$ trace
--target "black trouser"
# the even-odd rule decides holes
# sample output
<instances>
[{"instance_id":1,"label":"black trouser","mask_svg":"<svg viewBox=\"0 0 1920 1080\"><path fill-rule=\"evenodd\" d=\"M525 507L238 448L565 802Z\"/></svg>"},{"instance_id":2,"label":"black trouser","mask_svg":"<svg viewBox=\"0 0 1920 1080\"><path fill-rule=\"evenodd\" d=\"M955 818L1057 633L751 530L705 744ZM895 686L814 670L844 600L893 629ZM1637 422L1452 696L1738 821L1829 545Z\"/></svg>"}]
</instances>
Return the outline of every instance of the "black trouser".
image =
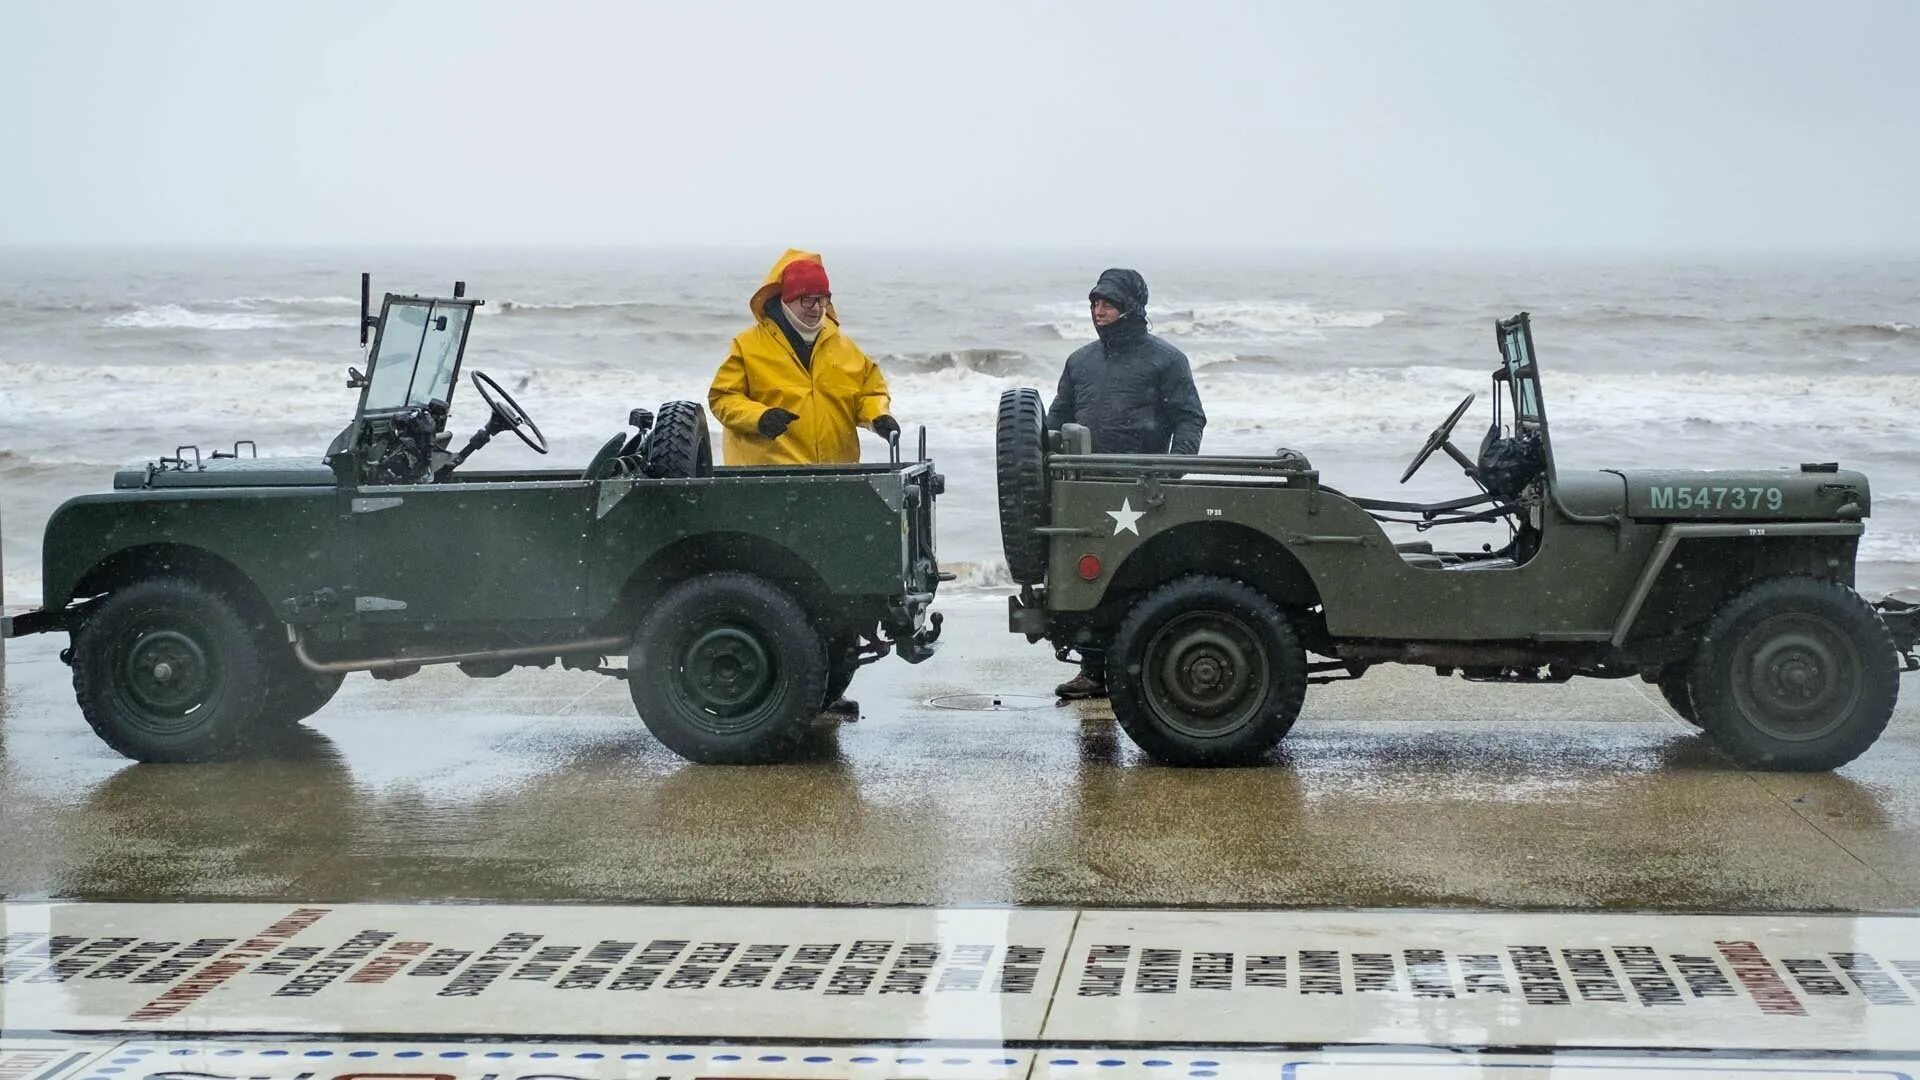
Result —
<instances>
[{"instance_id":1,"label":"black trouser","mask_svg":"<svg viewBox=\"0 0 1920 1080\"><path fill-rule=\"evenodd\" d=\"M1081 674L1100 686L1106 685L1106 656L1104 650L1083 648L1078 649L1081 655L1080 666Z\"/></svg>"}]
</instances>

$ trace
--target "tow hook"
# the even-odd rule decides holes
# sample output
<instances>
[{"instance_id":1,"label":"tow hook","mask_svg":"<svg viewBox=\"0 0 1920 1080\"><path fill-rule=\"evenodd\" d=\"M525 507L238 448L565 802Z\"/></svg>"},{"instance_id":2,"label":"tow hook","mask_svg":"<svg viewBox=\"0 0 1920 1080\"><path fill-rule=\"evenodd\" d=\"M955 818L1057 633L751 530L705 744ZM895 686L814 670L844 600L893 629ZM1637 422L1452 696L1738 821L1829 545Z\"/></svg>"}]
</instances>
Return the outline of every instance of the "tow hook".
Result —
<instances>
[{"instance_id":1,"label":"tow hook","mask_svg":"<svg viewBox=\"0 0 1920 1080\"><path fill-rule=\"evenodd\" d=\"M71 667L73 662L73 651L71 647L67 647L60 650L58 657L59 661L64 665Z\"/></svg>"}]
</instances>

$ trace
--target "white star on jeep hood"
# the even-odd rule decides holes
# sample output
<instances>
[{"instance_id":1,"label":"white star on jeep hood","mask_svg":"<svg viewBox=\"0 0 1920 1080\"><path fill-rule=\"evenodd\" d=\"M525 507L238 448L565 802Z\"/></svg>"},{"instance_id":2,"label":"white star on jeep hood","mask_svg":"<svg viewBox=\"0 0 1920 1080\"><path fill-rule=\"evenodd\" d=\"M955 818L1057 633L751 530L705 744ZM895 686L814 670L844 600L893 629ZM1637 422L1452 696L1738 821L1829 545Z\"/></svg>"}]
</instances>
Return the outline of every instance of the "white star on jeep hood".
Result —
<instances>
[{"instance_id":1,"label":"white star on jeep hood","mask_svg":"<svg viewBox=\"0 0 1920 1080\"><path fill-rule=\"evenodd\" d=\"M1107 512L1108 516L1114 519L1114 535L1118 536L1122 532L1130 532L1137 536L1141 535L1136 525L1145 512L1132 511L1129 499L1123 499L1123 504L1120 510Z\"/></svg>"}]
</instances>

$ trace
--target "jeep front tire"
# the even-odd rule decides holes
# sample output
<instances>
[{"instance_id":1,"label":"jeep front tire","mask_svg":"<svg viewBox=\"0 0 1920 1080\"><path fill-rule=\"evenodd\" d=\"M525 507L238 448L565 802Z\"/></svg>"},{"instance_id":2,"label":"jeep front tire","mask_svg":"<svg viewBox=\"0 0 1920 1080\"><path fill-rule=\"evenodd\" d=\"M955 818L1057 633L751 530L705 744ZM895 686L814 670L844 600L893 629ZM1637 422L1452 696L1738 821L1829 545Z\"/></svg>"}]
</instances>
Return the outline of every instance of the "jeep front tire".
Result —
<instances>
[{"instance_id":1,"label":"jeep front tire","mask_svg":"<svg viewBox=\"0 0 1920 1080\"><path fill-rule=\"evenodd\" d=\"M73 638L72 673L76 697L86 720L100 738L124 756L143 762L196 762L228 757L249 742L268 697L269 667L260 642L231 598L186 578L166 577L141 581L110 594L89 611Z\"/></svg>"},{"instance_id":2,"label":"jeep front tire","mask_svg":"<svg viewBox=\"0 0 1920 1080\"><path fill-rule=\"evenodd\" d=\"M1664 700L1683 721L1695 727L1700 726L1692 701L1689 685L1689 664L1682 663L1669 666L1658 678L1656 685Z\"/></svg>"},{"instance_id":3,"label":"jeep front tire","mask_svg":"<svg viewBox=\"0 0 1920 1080\"><path fill-rule=\"evenodd\" d=\"M805 610L783 590L756 575L724 571L691 579L671 588L653 605L633 643L629 660L629 689L640 718L659 741L681 757L704 764L763 764L787 759L806 737L821 706L828 682L826 649Z\"/></svg>"},{"instance_id":4,"label":"jeep front tire","mask_svg":"<svg viewBox=\"0 0 1920 1080\"><path fill-rule=\"evenodd\" d=\"M1306 654L1296 630L1274 602L1242 582L1197 574L1167 583L1137 602L1122 621L1107 658L1108 687L1116 719L1136 744L1164 764L1207 766L1255 763L1267 755L1292 727L1302 705L1308 677Z\"/></svg>"},{"instance_id":5,"label":"jeep front tire","mask_svg":"<svg viewBox=\"0 0 1920 1080\"><path fill-rule=\"evenodd\" d=\"M1841 767L1868 749L1885 729L1897 701L1899 668L1890 636L1873 609L1846 585L1801 576L1763 581L1729 600L1710 623L1691 668L1688 690L1700 724L1723 750L1745 766L1772 770L1817 771Z\"/></svg>"}]
</instances>

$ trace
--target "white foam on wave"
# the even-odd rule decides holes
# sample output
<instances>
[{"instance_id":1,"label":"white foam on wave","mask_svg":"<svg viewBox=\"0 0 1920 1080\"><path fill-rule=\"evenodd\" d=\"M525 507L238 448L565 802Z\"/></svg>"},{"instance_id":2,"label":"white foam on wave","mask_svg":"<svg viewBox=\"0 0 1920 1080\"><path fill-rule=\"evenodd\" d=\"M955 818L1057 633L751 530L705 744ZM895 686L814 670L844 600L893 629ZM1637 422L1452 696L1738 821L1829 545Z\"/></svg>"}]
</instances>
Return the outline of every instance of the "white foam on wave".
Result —
<instances>
[{"instance_id":1,"label":"white foam on wave","mask_svg":"<svg viewBox=\"0 0 1920 1080\"><path fill-rule=\"evenodd\" d=\"M1318 310L1305 303L1282 301L1153 302L1148 309L1152 331L1163 336L1186 339L1238 341L1323 337L1326 330L1372 328L1401 313L1397 311L1352 310ZM1044 324L1065 340L1093 337L1085 303L1069 302L1044 305L1038 311L1047 318Z\"/></svg>"},{"instance_id":2,"label":"white foam on wave","mask_svg":"<svg viewBox=\"0 0 1920 1080\"><path fill-rule=\"evenodd\" d=\"M321 296L317 297L299 296L242 296L226 302L242 308L294 306L355 307L359 302L358 298L346 296Z\"/></svg>"},{"instance_id":3,"label":"white foam on wave","mask_svg":"<svg viewBox=\"0 0 1920 1080\"><path fill-rule=\"evenodd\" d=\"M337 431L350 417L355 394L339 385L343 360L271 360L252 363L168 366L164 379L146 364L73 365L0 358L0 408L11 422L7 449L49 453L39 434L85 447L114 432L166 441L184 426L216 428L245 425L234 437ZM1737 374L1689 373L1555 373L1547 382L1548 407L1556 430L1638 444L1675 439L1715 440L1762 450L1809 436L1897 437L1920 407L1920 379L1853 372L1817 377L1753 372ZM1202 363L1195 374L1209 418L1209 435L1277 430L1297 434L1297 445L1349 445L1429 429L1468 391L1481 395L1468 423L1483 426L1491 408L1485 371L1443 366L1322 370L1253 368ZM619 424L630 407L682 398L705 403L710 369L632 371L518 363L490 357L484 366L550 429ZM905 422L928 425L947 444L988 445L992 437L999 393L1013 386L1034 386L1051 398L1052 374L986 372L958 363L927 370L898 364L888 370L896 414ZM479 421L477 401L464 385L455 400L455 418ZM51 460L100 460L56 453Z\"/></svg>"},{"instance_id":4,"label":"white foam on wave","mask_svg":"<svg viewBox=\"0 0 1920 1080\"><path fill-rule=\"evenodd\" d=\"M340 320L291 317L279 314L250 311L205 312L192 310L178 304L169 303L142 307L104 319L103 326L119 329L174 329L216 331L238 331L293 328L337 325Z\"/></svg>"},{"instance_id":5,"label":"white foam on wave","mask_svg":"<svg viewBox=\"0 0 1920 1080\"><path fill-rule=\"evenodd\" d=\"M1920 560L1920 504L1895 494L1920 490L1920 460L1890 450L1910 443L1905 418L1920 412L1920 379L1849 372L1815 378L1779 373L1555 373L1545 387L1562 467L1789 467L1801 460L1836 460L1866 469L1876 488L1875 516L1861 554L1868 561ZM341 386L340 369L354 355L320 360L272 360L245 364L169 365L161 378L145 363L73 365L0 358L0 414L8 417L3 468L8 489L52 506L91 467L104 488L110 469L196 443L208 451L243 438L257 439L262 456L317 455L351 417L357 394ZM1284 445L1301 449L1340 486L1385 485L1432 428L1468 391L1481 395L1455 441L1470 453L1491 414L1486 370L1438 366L1312 370L1202 365L1195 374L1209 418L1205 445L1214 452L1241 452ZM945 499L943 547L969 585L988 588L1005 584L990 557L1000 546L992 510L991 459L997 399L1010 386L1036 386L1051 399L1051 378L994 374L955 365L933 370L889 367L895 414L910 429L926 424L935 455L950 475L975 476ZM486 450L490 464L548 467L583 463L600 442L623 426L628 409L682 398L705 404L708 367L624 371L543 364L538 358L489 358L484 365L548 432L554 454L538 459L508 439ZM469 386L455 397L452 428L458 441L485 416ZM9 575L20 569L22 535L9 537ZM36 534L40 523L13 518L8 526Z\"/></svg>"}]
</instances>

